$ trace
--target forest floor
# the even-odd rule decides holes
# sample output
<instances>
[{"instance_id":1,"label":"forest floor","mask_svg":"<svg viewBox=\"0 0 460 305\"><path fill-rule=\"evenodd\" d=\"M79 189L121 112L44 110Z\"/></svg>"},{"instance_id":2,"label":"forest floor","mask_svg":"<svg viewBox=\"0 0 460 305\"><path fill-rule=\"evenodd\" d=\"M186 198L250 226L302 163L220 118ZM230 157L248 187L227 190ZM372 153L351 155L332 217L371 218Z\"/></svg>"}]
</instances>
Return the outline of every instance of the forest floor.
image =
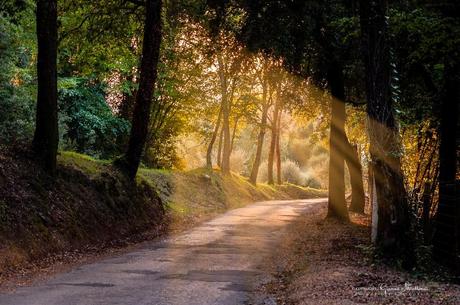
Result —
<instances>
[{"instance_id":1,"label":"forest floor","mask_svg":"<svg viewBox=\"0 0 460 305\"><path fill-rule=\"evenodd\" d=\"M283 241L270 258L266 259L263 264L266 272L272 274L272 280L259 287L250 304L263 305L273 304L282 305L323 305L374 304L418 304L460 304L460 286L446 280L443 275L435 277L416 270L410 273L384 263L374 256L370 243L370 221L368 216L352 214L352 223L346 224L325 218L327 211L325 206L318 206L317 210L311 210L308 217L300 218L289 227Z\"/></svg>"}]
</instances>

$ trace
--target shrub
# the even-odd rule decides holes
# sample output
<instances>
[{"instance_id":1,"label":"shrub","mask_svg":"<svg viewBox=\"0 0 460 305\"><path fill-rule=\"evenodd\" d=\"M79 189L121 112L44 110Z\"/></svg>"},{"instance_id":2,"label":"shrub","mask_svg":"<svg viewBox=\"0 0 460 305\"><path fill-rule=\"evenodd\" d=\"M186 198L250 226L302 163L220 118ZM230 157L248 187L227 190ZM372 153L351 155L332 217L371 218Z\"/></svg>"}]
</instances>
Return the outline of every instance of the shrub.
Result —
<instances>
[{"instance_id":1,"label":"shrub","mask_svg":"<svg viewBox=\"0 0 460 305\"><path fill-rule=\"evenodd\" d=\"M288 159L283 161L281 165L281 173L283 182L285 182L301 186L306 186L314 188L321 188L321 184L319 182L316 177L309 172L301 169L297 162ZM268 165L266 160L261 163L259 170L258 182L268 182L268 177L267 173L268 171ZM276 164L274 170L275 180L276 178Z\"/></svg>"},{"instance_id":2,"label":"shrub","mask_svg":"<svg viewBox=\"0 0 460 305\"><path fill-rule=\"evenodd\" d=\"M105 100L105 88L104 84L94 83L87 79L71 78L60 80L60 87L58 96L60 119L62 134L62 144L65 149L74 149L78 152L88 154L97 157L108 158L120 153L120 143L125 141L129 133L130 125L128 121L115 116Z\"/></svg>"},{"instance_id":3,"label":"shrub","mask_svg":"<svg viewBox=\"0 0 460 305\"><path fill-rule=\"evenodd\" d=\"M145 165L151 168L160 169L170 169L175 168L181 170L185 168L185 162L177 155L176 136L176 132L172 125L166 125L166 126L158 130L156 129L154 135L152 129L150 133L151 137L147 141L145 152L142 160Z\"/></svg>"},{"instance_id":4,"label":"shrub","mask_svg":"<svg viewBox=\"0 0 460 305\"><path fill-rule=\"evenodd\" d=\"M230 163L232 171L236 173L241 174L245 171L246 164L248 157L246 153L242 150L234 150L231 155L230 158Z\"/></svg>"},{"instance_id":5,"label":"shrub","mask_svg":"<svg viewBox=\"0 0 460 305\"><path fill-rule=\"evenodd\" d=\"M306 185L307 179L306 175L302 172L299 166L296 162L290 160L286 160L282 162L281 170L283 179L283 181L294 184L303 186Z\"/></svg>"}]
</instances>

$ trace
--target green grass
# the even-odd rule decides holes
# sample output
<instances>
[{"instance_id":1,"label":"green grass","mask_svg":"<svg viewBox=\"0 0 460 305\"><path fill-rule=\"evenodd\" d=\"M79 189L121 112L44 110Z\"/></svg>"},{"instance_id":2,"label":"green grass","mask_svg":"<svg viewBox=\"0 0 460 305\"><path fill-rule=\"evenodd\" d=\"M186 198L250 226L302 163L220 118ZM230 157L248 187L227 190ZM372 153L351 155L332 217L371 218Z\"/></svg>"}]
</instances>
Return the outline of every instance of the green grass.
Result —
<instances>
[{"instance_id":1,"label":"green grass","mask_svg":"<svg viewBox=\"0 0 460 305\"><path fill-rule=\"evenodd\" d=\"M227 176L220 173L220 171L203 168L194 169L189 171L175 171L140 167L136 180L138 184L145 183L156 191L172 217L177 219L190 218L201 218L223 212L229 209L241 207L247 204L257 201L279 199L305 199L326 196L324 191L287 184L277 186L261 183L256 186L250 183L247 178L233 173ZM91 176L98 175L109 170L110 160L99 160L86 155L73 152L63 151L58 158L60 164L78 169Z\"/></svg>"},{"instance_id":2,"label":"green grass","mask_svg":"<svg viewBox=\"0 0 460 305\"><path fill-rule=\"evenodd\" d=\"M321 197L325 196L325 191L302 187L290 184L286 184L279 186L264 184L259 184L255 186L249 182L248 178L235 174L227 175L222 175L220 171L203 168L196 169L189 171L173 171L142 168L139 172L139 176L149 184L156 188L162 199L167 205L172 216L177 219L184 218L206 218L207 215L214 215L230 209L241 207L247 204L258 201L278 199L301 199Z\"/></svg>"},{"instance_id":3,"label":"green grass","mask_svg":"<svg viewBox=\"0 0 460 305\"><path fill-rule=\"evenodd\" d=\"M99 174L105 170L107 170L108 165L112 162L108 160L99 160L86 155L68 151L62 151L59 153L58 160L59 164L66 166L73 167L81 170L87 174L91 175L95 175Z\"/></svg>"}]
</instances>

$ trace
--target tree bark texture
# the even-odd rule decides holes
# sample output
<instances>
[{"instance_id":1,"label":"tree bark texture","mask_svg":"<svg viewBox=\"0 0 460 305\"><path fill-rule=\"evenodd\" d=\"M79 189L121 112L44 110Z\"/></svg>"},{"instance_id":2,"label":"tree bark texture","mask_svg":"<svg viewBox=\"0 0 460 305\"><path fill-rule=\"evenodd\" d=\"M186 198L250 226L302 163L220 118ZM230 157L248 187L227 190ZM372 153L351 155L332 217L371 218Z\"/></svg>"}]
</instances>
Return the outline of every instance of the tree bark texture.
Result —
<instances>
[{"instance_id":1,"label":"tree bark texture","mask_svg":"<svg viewBox=\"0 0 460 305\"><path fill-rule=\"evenodd\" d=\"M360 213L364 213L365 203L365 196L364 192L363 179L362 168L358 151L357 146L349 143L347 139L348 151L346 155L346 162L350 175L350 179L352 191L352 196L351 203L349 209L354 212Z\"/></svg>"},{"instance_id":2,"label":"tree bark texture","mask_svg":"<svg viewBox=\"0 0 460 305\"><path fill-rule=\"evenodd\" d=\"M211 137L211 140L208 145L206 155L206 165L208 169L212 169L212 153L214 145L218 135L221 123L222 115L222 107L221 109L220 107L218 116L214 130Z\"/></svg>"},{"instance_id":3,"label":"tree bark texture","mask_svg":"<svg viewBox=\"0 0 460 305\"><path fill-rule=\"evenodd\" d=\"M49 174L55 175L56 171L56 161L59 137L58 136L57 90L57 1L55 0L38 0L36 12L37 39L38 43L37 70L38 85L37 92L36 125L32 146L38 160Z\"/></svg>"},{"instance_id":4,"label":"tree bark texture","mask_svg":"<svg viewBox=\"0 0 460 305\"><path fill-rule=\"evenodd\" d=\"M373 173L375 178L375 192L377 201L378 219L375 241L387 256L404 257L406 263L413 263L411 240L409 236L410 223L407 197L404 185L400 156L401 150L398 131L394 117L390 88L390 74L389 47L387 43L387 31L386 16L388 8L387 0L368 1L360 0L360 18L362 37L362 48L366 77L367 112L368 116L368 132Z\"/></svg>"},{"instance_id":5,"label":"tree bark texture","mask_svg":"<svg viewBox=\"0 0 460 305\"><path fill-rule=\"evenodd\" d=\"M271 138L268 156L267 164L268 168L267 173L268 184L274 185L274 171L273 173L277 141L278 131L278 118L280 110L280 95L278 92L278 96L276 101L275 102L275 106L274 108L271 129Z\"/></svg>"},{"instance_id":6,"label":"tree bark texture","mask_svg":"<svg viewBox=\"0 0 460 305\"><path fill-rule=\"evenodd\" d=\"M434 256L438 261L452 266L456 263L456 267L460 269L460 262L458 256L460 253L460 208L458 188L458 181L456 182L458 163L458 153L460 150L458 146L458 140L459 136L458 131L459 118L458 118L460 98L460 65L456 63L445 62L444 85L442 98L440 124L439 167L439 203L435 221L435 230L433 238Z\"/></svg>"},{"instance_id":7,"label":"tree bark texture","mask_svg":"<svg viewBox=\"0 0 460 305\"><path fill-rule=\"evenodd\" d=\"M263 101L261 121L257 144L256 152L254 161L251 172L249 181L255 185L257 182L258 174L261 161L263 146L266 130L268 115L269 104L267 100L267 84L263 84Z\"/></svg>"},{"instance_id":8,"label":"tree bark texture","mask_svg":"<svg viewBox=\"0 0 460 305\"><path fill-rule=\"evenodd\" d=\"M276 145L275 150L276 156L277 176L277 184L280 185L282 184L282 180L281 163L281 151L280 147L281 127L281 123L282 113L281 110L278 116L277 130Z\"/></svg>"},{"instance_id":9,"label":"tree bark texture","mask_svg":"<svg viewBox=\"0 0 460 305\"><path fill-rule=\"evenodd\" d=\"M222 165L222 156L223 132L223 128L222 128L219 135L218 149L217 152L217 164L221 169Z\"/></svg>"},{"instance_id":10,"label":"tree bark texture","mask_svg":"<svg viewBox=\"0 0 460 305\"><path fill-rule=\"evenodd\" d=\"M347 141L345 133L345 118L346 116L344 98L345 99L343 74L341 66L336 62L330 66L327 77L332 97L331 106L330 146L329 177L329 184L328 213L328 217L333 217L341 220L348 221L349 217L345 197L345 179L344 181L345 152L347 149Z\"/></svg>"},{"instance_id":11,"label":"tree bark texture","mask_svg":"<svg viewBox=\"0 0 460 305\"><path fill-rule=\"evenodd\" d=\"M162 0L146 0L146 16L144 28L144 34L142 54L140 72L139 87L133 112L133 116L131 132L127 151L122 160L118 163L122 169L127 174L130 179L134 179L136 175L141 159L148 133L153 94L157 77L157 68L159 59L160 47L162 36L162 20L161 16L162 4Z\"/></svg>"},{"instance_id":12,"label":"tree bark texture","mask_svg":"<svg viewBox=\"0 0 460 305\"><path fill-rule=\"evenodd\" d=\"M230 118L230 114L231 108L230 101L228 95L228 82L226 72L225 64L221 55L220 54L217 56L218 60L218 71L221 89L222 118L223 145L221 170L223 174L230 174L230 157L231 151Z\"/></svg>"}]
</instances>

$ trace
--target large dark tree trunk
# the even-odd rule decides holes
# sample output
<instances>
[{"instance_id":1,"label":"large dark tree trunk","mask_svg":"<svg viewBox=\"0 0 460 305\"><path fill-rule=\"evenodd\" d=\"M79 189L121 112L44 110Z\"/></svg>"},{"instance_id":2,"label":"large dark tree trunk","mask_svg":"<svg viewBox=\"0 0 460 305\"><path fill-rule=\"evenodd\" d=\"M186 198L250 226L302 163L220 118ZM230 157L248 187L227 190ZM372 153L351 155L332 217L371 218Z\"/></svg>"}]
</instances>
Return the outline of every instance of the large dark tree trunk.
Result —
<instances>
[{"instance_id":1,"label":"large dark tree trunk","mask_svg":"<svg viewBox=\"0 0 460 305\"><path fill-rule=\"evenodd\" d=\"M56 171L56 159L59 139L58 134L57 101L57 0L38 0L36 12L37 39L38 43L37 70L38 85L37 92L36 125L33 143L33 149L38 159L50 174L54 175Z\"/></svg>"},{"instance_id":2,"label":"large dark tree trunk","mask_svg":"<svg viewBox=\"0 0 460 305\"><path fill-rule=\"evenodd\" d=\"M393 107L390 93L390 74L389 47L387 43L387 29L386 18L388 6L387 0L380 0L374 1L360 0L360 19L361 25L363 58L366 74L366 85L368 124L368 134L370 142L370 149L375 185L375 196L377 203L378 218L376 226L377 230L374 240L387 256L402 257L406 259L407 264L413 263L411 240L409 236L410 224L407 197L404 185L400 156L401 150L399 140L398 131L393 113Z\"/></svg>"},{"instance_id":3,"label":"large dark tree trunk","mask_svg":"<svg viewBox=\"0 0 460 305\"><path fill-rule=\"evenodd\" d=\"M431 189L432 191L432 186L430 182L425 182L424 184L424 188L422 198L422 223L423 229L424 243L429 246L431 239L431 223L430 219L431 211L431 206L432 196Z\"/></svg>"},{"instance_id":4,"label":"large dark tree trunk","mask_svg":"<svg viewBox=\"0 0 460 305\"><path fill-rule=\"evenodd\" d=\"M138 169L146 141L148 133L153 93L157 76L157 68L159 59L160 47L162 36L162 21L161 16L162 0L146 0L146 16L144 28L144 34L142 55L140 73L139 87L133 112L133 117L130 138L127 151L122 159L118 160L117 164L127 174L130 179L134 179Z\"/></svg>"},{"instance_id":5,"label":"large dark tree trunk","mask_svg":"<svg viewBox=\"0 0 460 305\"><path fill-rule=\"evenodd\" d=\"M220 108L218 116L214 130L212 134L210 143L208 145L206 156L206 164L207 168L212 169L212 153L213 147L217 138L218 132L219 134L219 129L221 124L222 112L222 108Z\"/></svg>"},{"instance_id":6,"label":"large dark tree trunk","mask_svg":"<svg viewBox=\"0 0 460 305\"><path fill-rule=\"evenodd\" d=\"M363 179L362 168L360 160L358 153L357 146L350 143L348 143L348 151L346 155L346 163L350 174L350 178L352 191L352 197L350 207L350 211L360 213L364 213L365 203L365 196L364 192Z\"/></svg>"},{"instance_id":7,"label":"large dark tree trunk","mask_svg":"<svg viewBox=\"0 0 460 305\"><path fill-rule=\"evenodd\" d=\"M446 62L445 66L444 81L444 86L442 99L440 123L439 170L439 203L436 216L434 238L433 236L434 254L435 258L439 261L453 266L455 264L460 268L460 263L458 256L460 253L460 207L458 193L456 193L456 177L458 165L458 127L458 118L460 98L460 65L457 63Z\"/></svg>"},{"instance_id":8,"label":"large dark tree trunk","mask_svg":"<svg viewBox=\"0 0 460 305\"><path fill-rule=\"evenodd\" d=\"M336 62L330 66L327 77L332 97L331 106L330 146L329 179L329 184L328 217L334 217L348 222L349 218L345 197L345 188L344 171L346 143L345 126L345 118L346 116L344 98L345 99L343 74L341 66Z\"/></svg>"}]
</instances>

